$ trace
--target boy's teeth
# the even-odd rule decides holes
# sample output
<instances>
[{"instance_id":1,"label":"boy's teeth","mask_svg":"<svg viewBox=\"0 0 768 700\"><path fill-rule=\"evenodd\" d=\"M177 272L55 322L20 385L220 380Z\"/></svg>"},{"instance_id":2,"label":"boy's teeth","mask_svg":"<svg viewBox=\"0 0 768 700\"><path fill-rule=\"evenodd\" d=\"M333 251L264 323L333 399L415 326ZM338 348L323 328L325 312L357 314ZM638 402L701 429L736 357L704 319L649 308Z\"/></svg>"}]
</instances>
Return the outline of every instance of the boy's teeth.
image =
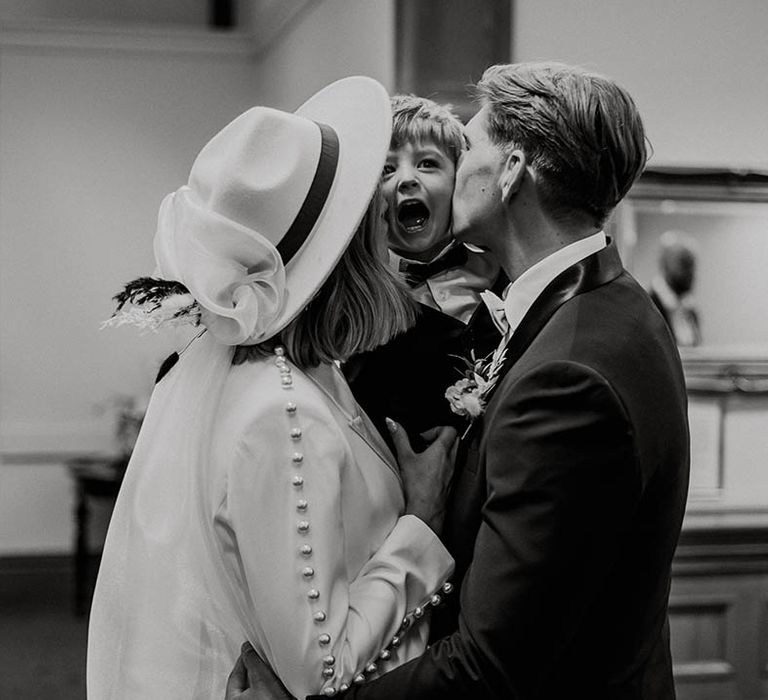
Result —
<instances>
[{"instance_id":1,"label":"boy's teeth","mask_svg":"<svg viewBox=\"0 0 768 700\"><path fill-rule=\"evenodd\" d=\"M407 225L406 228L407 231L412 232L416 231L422 228L426 222L426 217L419 217Z\"/></svg>"}]
</instances>

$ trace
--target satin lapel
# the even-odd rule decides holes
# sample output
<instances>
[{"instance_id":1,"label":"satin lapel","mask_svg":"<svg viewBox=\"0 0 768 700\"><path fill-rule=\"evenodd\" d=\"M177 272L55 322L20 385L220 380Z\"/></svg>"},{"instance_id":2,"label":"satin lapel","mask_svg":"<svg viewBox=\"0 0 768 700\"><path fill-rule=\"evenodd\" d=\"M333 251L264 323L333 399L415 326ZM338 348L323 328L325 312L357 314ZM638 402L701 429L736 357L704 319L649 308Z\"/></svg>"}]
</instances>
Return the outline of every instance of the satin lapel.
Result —
<instances>
[{"instance_id":1,"label":"satin lapel","mask_svg":"<svg viewBox=\"0 0 768 700\"><path fill-rule=\"evenodd\" d=\"M513 334L506 347L506 356L497 382L484 398L486 406L508 371L522 355L552 316L564 303L578 295L596 288L615 279L622 273L623 268L614 243L610 241L607 247L570 267L555 278L545 289L528 311ZM464 441L473 434L481 421L475 421L462 437Z\"/></svg>"}]
</instances>

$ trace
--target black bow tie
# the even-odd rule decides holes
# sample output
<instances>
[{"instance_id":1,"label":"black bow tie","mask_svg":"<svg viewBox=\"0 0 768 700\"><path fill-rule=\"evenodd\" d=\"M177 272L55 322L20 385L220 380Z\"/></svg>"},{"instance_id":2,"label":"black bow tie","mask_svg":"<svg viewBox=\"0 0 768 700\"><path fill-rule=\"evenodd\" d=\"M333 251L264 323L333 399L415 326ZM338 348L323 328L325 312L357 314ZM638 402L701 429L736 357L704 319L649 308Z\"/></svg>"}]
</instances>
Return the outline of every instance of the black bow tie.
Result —
<instances>
[{"instance_id":1,"label":"black bow tie","mask_svg":"<svg viewBox=\"0 0 768 700\"><path fill-rule=\"evenodd\" d=\"M411 287L415 287L423 283L428 279L446 270L464 265L468 257L466 248L460 244L455 245L443 255L428 263L401 260L399 266L400 272L404 274L404 278L407 284Z\"/></svg>"}]
</instances>

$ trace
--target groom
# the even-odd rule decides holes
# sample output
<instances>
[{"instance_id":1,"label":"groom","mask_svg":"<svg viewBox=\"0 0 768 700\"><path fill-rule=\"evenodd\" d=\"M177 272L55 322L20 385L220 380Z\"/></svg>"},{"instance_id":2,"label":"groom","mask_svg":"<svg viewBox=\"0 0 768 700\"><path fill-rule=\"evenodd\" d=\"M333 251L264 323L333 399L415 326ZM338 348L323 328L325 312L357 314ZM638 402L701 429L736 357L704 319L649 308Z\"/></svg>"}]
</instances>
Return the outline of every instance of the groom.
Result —
<instances>
[{"instance_id":1,"label":"groom","mask_svg":"<svg viewBox=\"0 0 768 700\"><path fill-rule=\"evenodd\" d=\"M456 562L456 594L432 613L432 644L420 658L337 696L373 699L481 698L627 700L666 700L674 698L667 613L671 563L683 519L688 480L689 453L685 387L678 353L663 320L639 285L623 268L613 242L602 232L603 223L642 171L647 157L643 126L630 95L610 80L559 64L518 64L490 67L478 85L482 108L466 127L466 149L457 169L454 199L454 236L491 251L513 282L505 294L500 320L505 332L506 351L496 381L484 395L485 410L462 439L447 508L430 490L445 447L440 442L418 455L411 452L402 430L393 433L405 477L409 509L441 533ZM252 653L245 653L232 676L230 699L243 684L243 664L257 676Z\"/></svg>"}]
</instances>

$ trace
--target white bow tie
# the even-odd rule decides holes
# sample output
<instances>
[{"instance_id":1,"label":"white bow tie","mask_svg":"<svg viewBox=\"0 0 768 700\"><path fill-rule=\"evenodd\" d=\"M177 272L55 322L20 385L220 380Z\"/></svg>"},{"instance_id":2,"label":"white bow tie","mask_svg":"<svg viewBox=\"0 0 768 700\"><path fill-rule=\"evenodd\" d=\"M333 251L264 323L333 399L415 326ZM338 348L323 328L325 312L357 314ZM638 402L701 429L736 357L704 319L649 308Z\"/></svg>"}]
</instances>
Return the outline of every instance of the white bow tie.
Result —
<instances>
[{"instance_id":1,"label":"white bow tie","mask_svg":"<svg viewBox=\"0 0 768 700\"><path fill-rule=\"evenodd\" d=\"M505 313L504 305L504 301L489 289L480 293L480 296L490 313L491 318L494 324L503 336L507 336L510 332L510 325Z\"/></svg>"}]
</instances>

